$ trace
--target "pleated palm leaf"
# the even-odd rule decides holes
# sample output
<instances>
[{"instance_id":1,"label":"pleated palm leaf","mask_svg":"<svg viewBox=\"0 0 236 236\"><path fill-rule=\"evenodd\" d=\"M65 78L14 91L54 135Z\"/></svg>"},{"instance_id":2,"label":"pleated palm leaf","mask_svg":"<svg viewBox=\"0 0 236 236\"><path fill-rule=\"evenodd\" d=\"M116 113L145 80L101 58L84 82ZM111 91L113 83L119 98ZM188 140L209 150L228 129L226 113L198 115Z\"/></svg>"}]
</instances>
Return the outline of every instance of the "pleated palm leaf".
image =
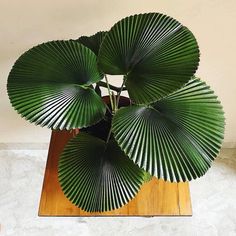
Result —
<instances>
[{"instance_id":1,"label":"pleated palm leaf","mask_svg":"<svg viewBox=\"0 0 236 236\"><path fill-rule=\"evenodd\" d=\"M21 116L36 124L53 129L80 129L80 133L69 141L60 157L58 172L58 178L65 195L71 202L85 211L96 212L109 211L123 206L135 197L143 183L149 180L152 176L172 182L189 181L205 174L220 150L224 132L224 114L221 105L216 96L206 83L195 76L199 61L199 49L194 35L184 26L172 18L158 13L150 13L136 15L125 18L118 22L107 32L99 32L91 37L83 36L77 39L64 41L52 41L37 46L24 53L15 63L9 75L7 88L10 100L13 106ZM123 75L123 82L119 87L109 84L106 74L115 75ZM121 93L124 89L128 91L130 100L123 107ZM101 98L101 87L108 88L109 102Z\"/></svg>"}]
</instances>

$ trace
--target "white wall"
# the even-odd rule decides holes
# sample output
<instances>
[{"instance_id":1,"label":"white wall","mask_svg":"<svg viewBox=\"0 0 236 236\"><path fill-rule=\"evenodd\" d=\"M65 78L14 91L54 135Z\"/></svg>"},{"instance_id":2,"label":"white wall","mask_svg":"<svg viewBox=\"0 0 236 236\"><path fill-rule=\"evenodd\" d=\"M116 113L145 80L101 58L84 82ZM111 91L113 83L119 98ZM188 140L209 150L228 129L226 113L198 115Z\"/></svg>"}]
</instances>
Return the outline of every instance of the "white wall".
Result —
<instances>
[{"instance_id":1,"label":"white wall","mask_svg":"<svg viewBox=\"0 0 236 236\"><path fill-rule=\"evenodd\" d=\"M58 39L65 39L76 38L82 35L90 35L102 30L107 30L117 21L126 16L137 13L152 12L159 12L164 13L173 17L189 28L195 35L198 41L201 52L201 60L197 75L206 81L215 90L223 104L226 115L226 127L225 142L233 144L236 140L236 124L235 120L236 114L235 104L236 98L236 82L234 70L236 69L236 32L235 28L236 18L236 0L228 0L224 1L220 0L150 0L121 0L117 1L107 0L59 0L55 1L41 0L0 0L0 103L0 143L39 143L48 141L50 132L47 128L41 128L29 123L20 117L11 107L6 92L6 82L8 74L14 61L25 51L33 46L43 42Z\"/></svg>"}]
</instances>

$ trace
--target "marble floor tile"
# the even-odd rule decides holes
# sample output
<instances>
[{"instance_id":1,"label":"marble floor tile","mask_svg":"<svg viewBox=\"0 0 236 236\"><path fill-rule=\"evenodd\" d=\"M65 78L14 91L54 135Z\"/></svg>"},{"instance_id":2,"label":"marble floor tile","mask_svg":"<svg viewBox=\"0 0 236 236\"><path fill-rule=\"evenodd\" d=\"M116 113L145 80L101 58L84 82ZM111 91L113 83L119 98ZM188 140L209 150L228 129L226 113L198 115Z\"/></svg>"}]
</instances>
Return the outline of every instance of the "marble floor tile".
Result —
<instances>
[{"instance_id":1,"label":"marble floor tile","mask_svg":"<svg viewBox=\"0 0 236 236\"><path fill-rule=\"evenodd\" d=\"M37 214L47 154L47 150L0 150L0 236L71 236L131 236L145 236L162 235L167 236L171 235L180 236L236 236L236 149L223 149L220 155L214 163L212 167L206 175L198 180L192 181L190 185L191 191L193 213L192 217L104 217L85 218L73 217L38 217Z\"/></svg>"}]
</instances>

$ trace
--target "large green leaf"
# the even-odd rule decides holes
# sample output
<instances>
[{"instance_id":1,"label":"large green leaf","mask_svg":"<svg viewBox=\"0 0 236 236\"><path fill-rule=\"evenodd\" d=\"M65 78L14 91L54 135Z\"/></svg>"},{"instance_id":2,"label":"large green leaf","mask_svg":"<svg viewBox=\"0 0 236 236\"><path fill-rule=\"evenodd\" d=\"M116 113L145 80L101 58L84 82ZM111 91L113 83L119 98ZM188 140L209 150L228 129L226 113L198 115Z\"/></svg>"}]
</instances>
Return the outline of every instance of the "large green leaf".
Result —
<instances>
[{"instance_id":1,"label":"large green leaf","mask_svg":"<svg viewBox=\"0 0 236 236\"><path fill-rule=\"evenodd\" d=\"M127 75L126 86L131 99L136 103L140 104L153 102L166 95L178 89L183 85L190 80L190 78L195 72L197 68L199 60L199 52L197 43L194 36L188 29L172 18L158 13L149 13L131 16L124 19L115 24L107 34L103 41L99 52L98 61L100 67L105 73Z\"/></svg>"},{"instance_id":2,"label":"large green leaf","mask_svg":"<svg viewBox=\"0 0 236 236\"><path fill-rule=\"evenodd\" d=\"M144 180L144 175L142 170L126 157L114 140L109 141L107 145L103 140L83 132L80 132L76 137L69 141L60 158L59 165L59 181L64 193L72 203L86 211L93 212L99 212L112 210L123 206L135 196Z\"/></svg>"},{"instance_id":3,"label":"large green leaf","mask_svg":"<svg viewBox=\"0 0 236 236\"><path fill-rule=\"evenodd\" d=\"M13 107L24 117L28 120L37 124L51 128L58 129L69 129L83 127L96 123L103 118L106 109L104 104L101 99L94 91L90 85L102 79L102 74L98 71L95 54L89 49L77 42L71 40L69 41L53 41L36 46L25 53L17 60L10 73L8 79L8 93Z\"/></svg>"},{"instance_id":4,"label":"large green leaf","mask_svg":"<svg viewBox=\"0 0 236 236\"><path fill-rule=\"evenodd\" d=\"M201 176L207 171L220 149L224 131L224 116L222 107L211 89L203 82L198 79L192 79L189 83L179 90L153 104L148 106L138 105L122 108L115 114L112 125L114 136L123 151L137 164L142 168L157 177L172 181L187 181Z\"/></svg>"},{"instance_id":5,"label":"large green leaf","mask_svg":"<svg viewBox=\"0 0 236 236\"><path fill-rule=\"evenodd\" d=\"M101 31L91 36L82 36L78 39L76 40L79 42L90 49L91 50L92 50L97 56L100 48L100 46L106 34L106 32L105 31Z\"/></svg>"}]
</instances>

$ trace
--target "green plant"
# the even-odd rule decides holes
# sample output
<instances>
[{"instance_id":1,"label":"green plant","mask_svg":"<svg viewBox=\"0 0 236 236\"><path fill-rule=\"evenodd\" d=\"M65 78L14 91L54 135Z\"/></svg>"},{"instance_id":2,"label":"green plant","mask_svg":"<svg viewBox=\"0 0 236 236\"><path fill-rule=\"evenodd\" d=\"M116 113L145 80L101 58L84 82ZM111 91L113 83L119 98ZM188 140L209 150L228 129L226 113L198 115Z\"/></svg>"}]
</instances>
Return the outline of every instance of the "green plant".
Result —
<instances>
[{"instance_id":1,"label":"green plant","mask_svg":"<svg viewBox=\"0 0 236 236\"><path fill-rule=\"evenodd\" d=\"M189 30L171 17L157 13L150 13L131 16L116 23L108 32L99 32L90 37L83 36L76 40L47 42L32 48L21 56L16 62L11 71L8 78L8 93L13 107L30 122L53 129L70 129L81 128L79 134L68 143L60 157L59 168L59 181L66 196L77 206L87 211L105 211L119 208L129 201L136 195L144 181L149 179L153 176L169 181L188 181L204 175L219 152L224 132L224 118L222 107L211 89L202 81L194 76L199 62L199 49L195 38ZM107 74L114 75L123 75L123 82L120 87L108 84ZM119 107L121 94L124 89L128 91L131 103L124 107ZM101 97L100 87L107 87L110 103L105 103Z\"/></svg>"}]
</instances>

